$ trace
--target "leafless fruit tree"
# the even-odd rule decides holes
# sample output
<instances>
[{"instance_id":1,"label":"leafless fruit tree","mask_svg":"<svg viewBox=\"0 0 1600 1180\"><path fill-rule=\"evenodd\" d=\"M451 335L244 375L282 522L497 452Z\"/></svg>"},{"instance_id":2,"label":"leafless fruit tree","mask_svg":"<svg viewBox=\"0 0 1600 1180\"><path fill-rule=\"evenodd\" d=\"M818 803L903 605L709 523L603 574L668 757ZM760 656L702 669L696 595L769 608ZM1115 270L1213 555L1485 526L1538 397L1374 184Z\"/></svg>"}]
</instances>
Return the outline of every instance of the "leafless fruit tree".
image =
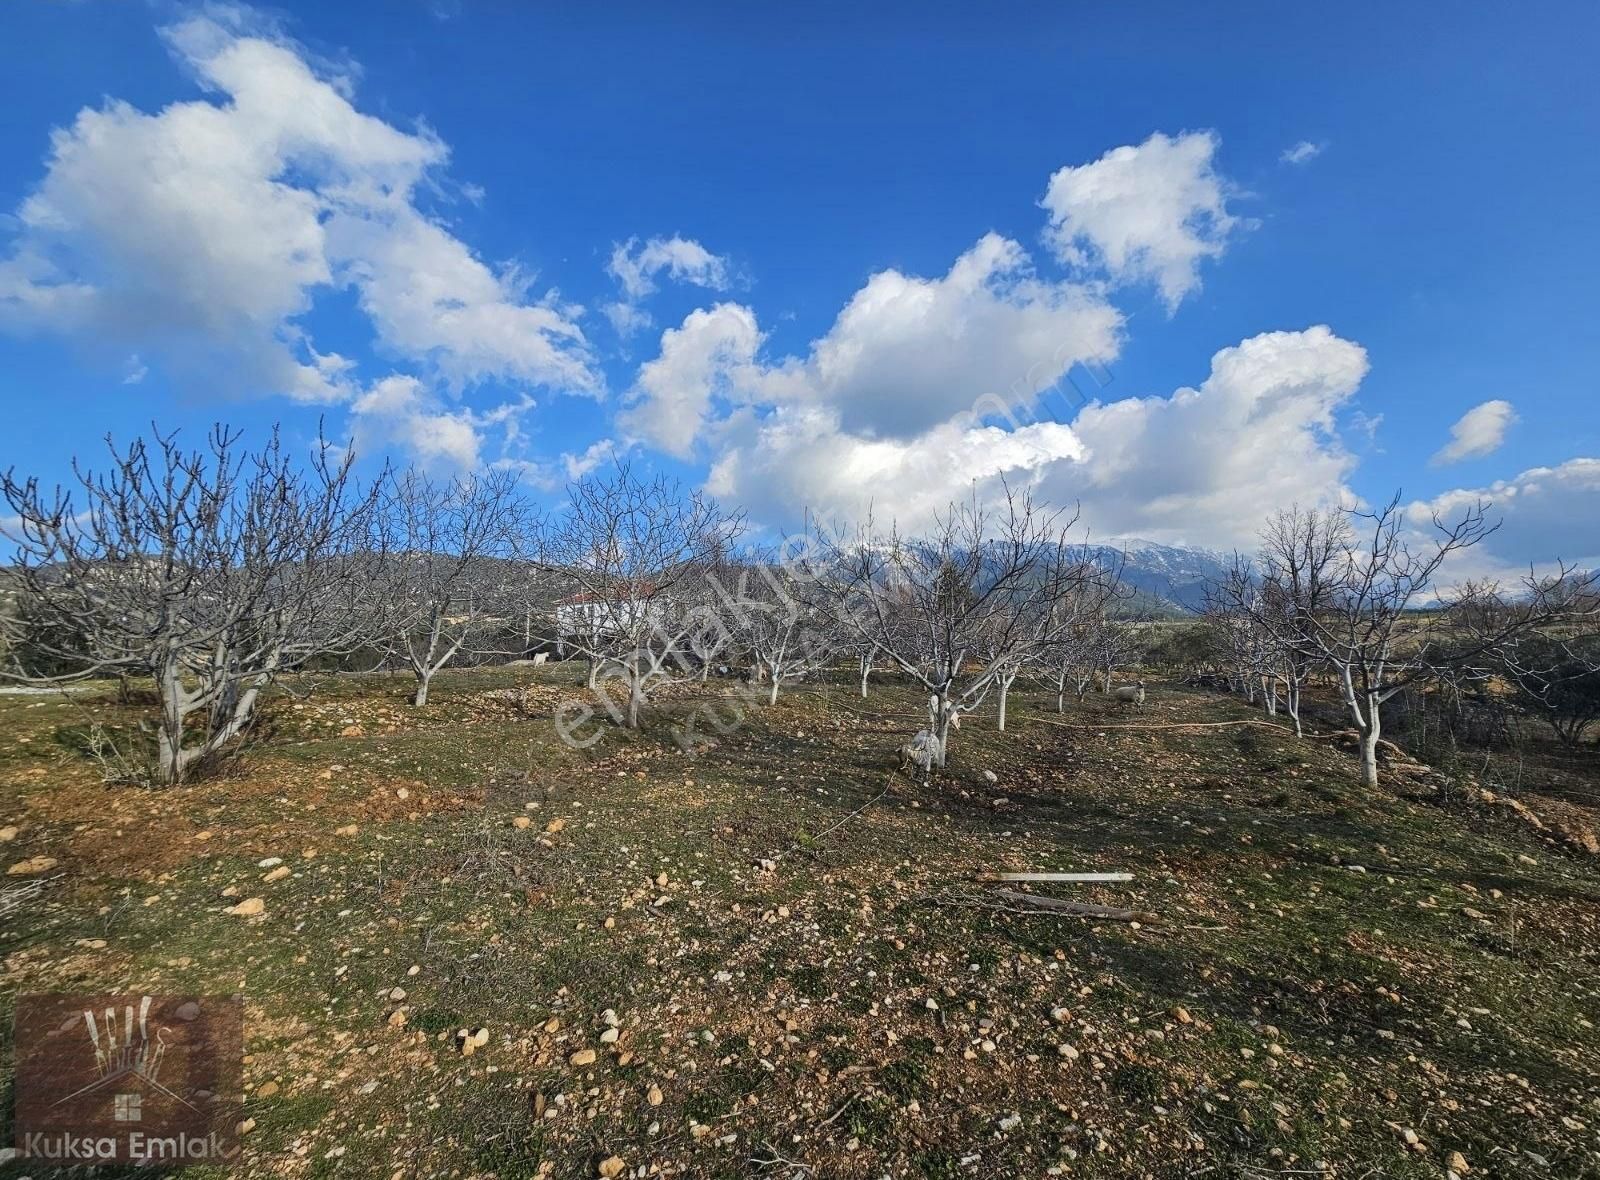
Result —
<instances>
[{"instance_id":1,"label":"leafless fruit tree","mask_svg":"<svg viewBox=\"0 0 1600 1180\"><path fill-rule=\"evenodd\" d=\"M1318 567L1318 595L1270 592L1248 607L1252 617L1301 660L1324 663L1332 672L1359 736L1363 783L1378 785L1377 754L1384 704L1407 686L1474 667L1518 637L1558 617L1568 608L1564 591L1530 579L1522 594L1510 599L1470 586L1448 595L1440 583L1442 570L1450 556L1477 545L1498 526L1489 522L1485 504L1472 505L1452 524L1433 517L1431 537L1419 537L1406 527L1398 496L1372 513L1352 512L1346 528L1324 521L1302 526L1306 534L1325 539L1329 551ZM1289 575L1269 561L1267 579L1281 588ZM1553 585L1564 588L1571 584L1564 576Z\"/></svg>"},{"instance_id":2,"label":"leafless fruit tree","mask_svg":"<svg viewBox=\"0 0 1600 1180\"><path fill-rule=\"evenodd\" d=\"M1589 728L1600 721L1600 628L1600 575L1563 571L1558 577L1541 579L1536 585L1555 610L1552 618L1509 639L1475 669L1480 677L1501 679L1512 687L1514 701L1526 712L1543 720L1570 751L1579 748ZM1496 624L1526 596L1525 592L1510 599L1495 585L1476 585L1466 594L1478 632Z\"/></svg>"},{"instance_id":3,"label":"leafless fruit tree","mask_svg":"<svg viewBox=\"0 0 1600 1180\"><path fill-rule=\"evenodd\" d=\"M1256 703L1258 695L1266 716L1276 718L1280 703L1291 718L1298 735L1302 733L1300 701L1302 688L1314 665L1292 641L1291 615L1299 608L1285 586L1271 571L1263 575L1255 564L1237 554L1223 577L1207 587L1202 612L1210 640L1249 703Z\"/></svg>"},{"instance_id":4,"label":"leafless fruit tree","mask_svg":"<svg viewBox=\"0 0 1600 1180\"><path fill-rule=\"evenodd\" d=\"M929 732L935 742L934 765L945 766L952 719L976 709L1007 672L1054 638L1051 604L1082 582L1087 570L1062 556L1071 548L1066 537L1076 518L1034 503L1029 495L1007 489L1003 505L983 506L975 496L938 514L926 536L909 536L892 527L886 535L875 533L870 515L849 538L816 531L817 580L848 643L870 643L929 694Z\"/></svg>"},{"instance_id":5,"label":"leafless fruit tree","mask_svg":"<svg viewBox=\"0 0 1600 1180\"><path fill-rule=\"evenodd\" d=\"M782 682L799 679L830 664L840 650L836 623L816 597L814 584L793 566L769 557L752 561L739 570L733 585L723 592L718 607L719 616L726 621L737 643L749 652L755 670L767 685L769 705L776 703Z\"/></svg>"},{"instance_id":6,"label":"leafless fruit tree","mask_svg":"<svg viewBox=\"0 0 1600 1180\"><path fill-rule=\"evenodd\" d=\"M413 704L426 705L433 676L458 655L503 651L506 644L493 633L508 629L511 614L525 617L514 594L519 568L514 561L516 539L525 532L526 505L520 499L514 472L493 472L438 481L413 469L395 475L384 486L377 518L386 558L380 575L387 647L403 659L417 680Z\"/></svg>"},{"instance_id":7,"label":"leafless fruit tree","mask_svg":"<svg viewBox=\"0 0 1600 1180\"><path fill-rule=\"evenodd\" d=\"M350 474L353 455L319 440L305 463L287 454L276 431L258 452L243 451L238 433L218 425L202 450L185 451L174 433L136 440L120 451L108 438L112 463L99 474L75 465L76 487L45 492L36 480L4 475L3 492L16 521L8 534L16 549L11 578L28 609L7 620L8 628L22 620L30 633L10 636L9 651L22 646L54 655L67 669L52 680L113 676L149 677L159 698L154 776L162 784L178 784L202 772L251 724L260 694L279 676L317 655L344 651L364 638L373 556L366 543L377 490L360 492ZM14 666L11 675L41 680Z\"/></svg>"},{"instance_id":8,"label":"leafless fruit tree","mask_svg":"<svg viewBox=\"0 0 1600 1180\"><path fill-rule=\"evenodd\" d=\"M855 657L859 682L859 694L862 699L866 699L868 694L868 681L880 651L879 645L874 640L858 640L848 644L848 649Z\"/></svg>"},{"instance_id":9,"label":"leafless fruit tree","mask_svg":"<svg viewBox=\"0 0 1600 1180\"><path fill-rule=\"evenodd\" d=\"M680 609L681 597L719 556L727 552L743 530L742 514L724 512L714 501L663 476L637 477L628 461L618 459L609 467L569 485L569 502L548 521L543 536L542 559L565 593L556 606L557 629L563 643L588 656L599 670L601 680L624 680L628 692L625 708L614 705L602 684L600 691L615 721L637 729L642 707L653 687L684 673L686 635L701 619L695 612Z\"/></svg>"},{"instance_id":10,"label":"leafless fruit tree","mask_svg":"<svg viewBox=\"0 0 1600 1180\"><path fill-rule=\"evenodd\" d=\"M1104 662L1106 651L1117 644L1111 633L1125 625L1112 615L1113 602L1129 593L1128 588L1121 580L1121 559L1110 563L1094 562L1081 584L1065 593L1057 609L1061 612L1060 625L1055 628L1053 641L1037 659L1037 672L1056 692L1057 713L1064 712L1066 694L1069 686L1081 702Z\"/></svg>"},{"instance_id":11,"label":"leafless fruit tree","mask_svg":"<svg viewBox=\"0 0 1600 1180\"><path fill-rule=\"evenodd\" d=\"M1078 645L1087 637L1094 638L1093 658L1098 660L1112 643L1106 638L1111 628L1129 626L1110 617L1112 603L1126 592L1121 577L1123 558L1084 546L1055 544L1047 556L1038 592L1023 604L1021 641L1011 638L1011 655L1001 658L998 675L997 729L1005 731L1010 688L1025 670L1051 669L1057 672L1078 655ZM988 644L986 635L982 653L988 659L1000 654ZM1064 704L1064 680L1058 680L1058 712Z\"/></svg>"},{"instance_id":12,"label":"leafless fruit tree","mask_svg":"<svg viewBox=\"0 0 1600 1180\"><path fill-rule=\"evenodd\" d=\"M691 658L700 680L705 682L717 661L733 658L736 653L738 636L723 614L722 605L728 594L728 587L736 585L742 568L722 551L709 554L703 567L672 595L671 611L679 620L683 648Z\"/></svg>"}]
</instances>

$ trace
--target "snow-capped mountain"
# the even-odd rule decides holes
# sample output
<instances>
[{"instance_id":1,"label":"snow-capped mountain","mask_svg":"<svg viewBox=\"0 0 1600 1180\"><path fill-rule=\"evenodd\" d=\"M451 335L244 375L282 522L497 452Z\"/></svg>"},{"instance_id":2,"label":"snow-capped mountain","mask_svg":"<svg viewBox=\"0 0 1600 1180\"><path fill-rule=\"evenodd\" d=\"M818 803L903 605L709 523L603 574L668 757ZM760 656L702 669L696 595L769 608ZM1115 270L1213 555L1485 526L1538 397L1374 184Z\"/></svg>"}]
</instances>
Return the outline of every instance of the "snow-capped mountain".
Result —
<instances>
[{"instance_id":1,"label":"snow-capped mountain","mask_svg":"<svg viewBox=\"0 0 1600 1180\"><path fill-rule=\"evenodd\" d=\"M1123 580L1142 594L1180 608L1192 609L1201 606L1206 582L1218 579L1224 574L1230 559L1228 555L1215 551L1196 547L1170 546L1136 538L1116 538L1091 546L1109 557L1120 554L1125 556Z\"/></svg>"}]
</instances>

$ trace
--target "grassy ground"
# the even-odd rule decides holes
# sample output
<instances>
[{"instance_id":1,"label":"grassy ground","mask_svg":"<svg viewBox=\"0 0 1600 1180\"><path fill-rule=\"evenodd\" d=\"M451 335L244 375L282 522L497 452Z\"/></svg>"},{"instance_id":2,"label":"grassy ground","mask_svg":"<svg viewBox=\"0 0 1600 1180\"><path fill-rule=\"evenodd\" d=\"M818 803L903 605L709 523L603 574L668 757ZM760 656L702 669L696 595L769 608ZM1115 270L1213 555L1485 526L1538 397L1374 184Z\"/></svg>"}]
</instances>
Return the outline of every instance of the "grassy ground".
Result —
<instances>
[{"instance_id":1,"label":"grassy ground","mask_svg":"<svg viewBox=\"0 0 1600 1180\"><path fill-rule=\"evenodd\" d=\"M123 715L108 694L71 704L49 697L0 697L0 824L17 828L0 859L54 858L33 895L0 919L0 1024L21 992L244 992L247 1007L245 1176L589 1176L614 1156L634 1175L822 1177L1235 1176L1441 1177L1457 1151L1474 1176L1600 1176L1600 861L1453 780L1411 771L1378 796L1364 793L1338 743L1258 728L1115 728L1250 717L1235 701L1156 686L1142 714L1093 697L1058 719L1040 695L1012 699L1010 734L981 714L959 733L948 772L927 786L890 773L918 698L889 682L862 703L844 684L787 694L686 756L669 735L718 685L678 690L637 734L613 730L581 752L559 742L550 712L578 687L562 667L444 673L427 709L411 710L403 680L351 678L272 705L261 743L222 779L170 791L106 787L76 744L87 710L103 722ZM1011 912L973 874L1017 870L1131 870L1131 885L1046 887L1059 896L1152 911L1160 920L1134 924ZM463 1057L455 1030L482 1025L488 1046ZM253 919L226 912L250 896L265 902ZM269 856L293 870L264 882ZM621 1034L602 1041L610 1008Z\"/></svg>"}]
</instances>

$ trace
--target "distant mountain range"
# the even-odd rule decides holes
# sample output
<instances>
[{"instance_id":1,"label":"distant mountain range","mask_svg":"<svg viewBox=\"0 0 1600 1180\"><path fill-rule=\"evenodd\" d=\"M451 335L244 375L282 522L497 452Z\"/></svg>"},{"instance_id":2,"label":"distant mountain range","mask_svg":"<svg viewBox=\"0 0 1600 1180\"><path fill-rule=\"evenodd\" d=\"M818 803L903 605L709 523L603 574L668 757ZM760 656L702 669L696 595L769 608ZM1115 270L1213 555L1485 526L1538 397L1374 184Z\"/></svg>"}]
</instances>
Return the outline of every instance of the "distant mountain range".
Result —
<instances>
[{"instance_id":1,"label":"distant mountain range","mask_svg":"<svg viewBox=\"0 0 1600 1180\"><path fill-rule=\"evenodd\" d=\"M1198 608L1202 603L1206 583L1223 577L1230 560L1229 556L1216 551L1193 547L1175 547L1135 538L1119 538L1090 547L1109 560L1119 554L1126 555L1122 578L1145 599L1155 601L1138 604L1154 607L1163 606L1174 613Z\"/></svg>"}]
</instances>

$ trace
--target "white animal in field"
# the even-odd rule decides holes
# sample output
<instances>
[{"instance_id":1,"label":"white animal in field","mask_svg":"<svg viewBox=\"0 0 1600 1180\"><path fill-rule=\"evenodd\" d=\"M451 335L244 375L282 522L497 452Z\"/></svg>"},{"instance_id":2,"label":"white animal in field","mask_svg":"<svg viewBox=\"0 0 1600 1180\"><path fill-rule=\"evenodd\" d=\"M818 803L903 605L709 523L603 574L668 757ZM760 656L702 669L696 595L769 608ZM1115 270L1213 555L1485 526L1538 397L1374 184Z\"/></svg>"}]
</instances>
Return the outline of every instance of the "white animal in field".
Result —
<instances>
[{"instance_id":1,"label":"white animal in field","mask_svg":"<svg viewBox=\"0 0 1600 1180\"><path fill-rule=\"evenodd\" d=\"M900 748L900 769L904 772L915 766L926 775L940 759L942 744L939 738L929 729L922 729L915 734L912 739ZM952 706L946 706L950 728L960 730L960 713ZM936 699L930 702L930 713L937 709Z\"/></svg>"},{"instance_id":2,"label":"white animal in field","mask_svg":"<svg viewBox=\"0 0 1600 1180\"><path fill-rule=\"evenodd\" d=\"M1145 703L1146 695L1144 682L1140 680L1135 685L1118 688L1114 690L1114 696L1119 705L1128 705L1141 708Z\"/></svg>"},{"instance_id":3,"label":"white animal in field","mask_svg":"<svg viewBox=\"0 0 1600 1180\"><path fill-rule=\"evenodd\" d=\"M926 774L937 760L940 743L928 730L924 729L917 732L912 739L900 748L900 768L902 772L908 771L914 766Z\"/></svg>"}]
</instances>

